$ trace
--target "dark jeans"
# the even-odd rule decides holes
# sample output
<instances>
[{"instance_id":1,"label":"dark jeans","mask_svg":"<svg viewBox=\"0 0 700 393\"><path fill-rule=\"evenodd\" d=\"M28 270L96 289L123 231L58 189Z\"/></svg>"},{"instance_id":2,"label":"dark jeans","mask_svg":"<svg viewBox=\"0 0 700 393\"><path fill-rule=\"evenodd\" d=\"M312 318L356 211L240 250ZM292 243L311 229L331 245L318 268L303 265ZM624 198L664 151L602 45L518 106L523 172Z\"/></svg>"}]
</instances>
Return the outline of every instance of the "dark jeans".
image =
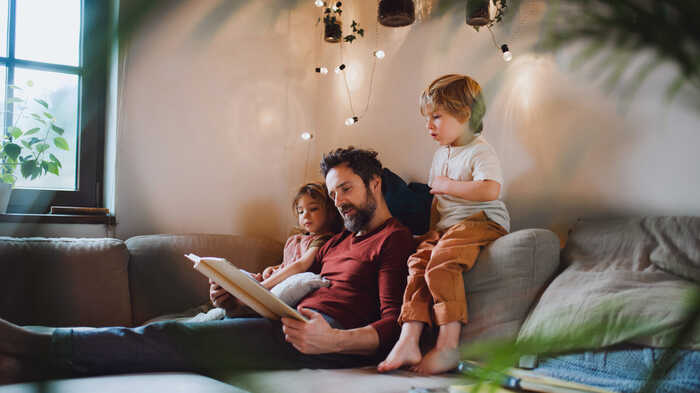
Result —
<instances>
[{"instance_id":1,"label":"dark jeans","mask_svg":"<svg viewBox=\"0 0 700 393\"><path fill-rule=\"evenodd\" d=\"M376 359L367 356L334 354L306 355L301 353L285 341L280 322L259 317L249 318L236 318L196 323L170 321L158 322L135 328L114 327L81 329L61 328L55 330L52 337L52 361L59 367L76 375L92 375L139 372L174 371L192 371L212 375L216 375L252 369L340 368L362 366L376 363ZM323 315L334 328L343 328L330 317Z\"/></svg>"}]
</instances>

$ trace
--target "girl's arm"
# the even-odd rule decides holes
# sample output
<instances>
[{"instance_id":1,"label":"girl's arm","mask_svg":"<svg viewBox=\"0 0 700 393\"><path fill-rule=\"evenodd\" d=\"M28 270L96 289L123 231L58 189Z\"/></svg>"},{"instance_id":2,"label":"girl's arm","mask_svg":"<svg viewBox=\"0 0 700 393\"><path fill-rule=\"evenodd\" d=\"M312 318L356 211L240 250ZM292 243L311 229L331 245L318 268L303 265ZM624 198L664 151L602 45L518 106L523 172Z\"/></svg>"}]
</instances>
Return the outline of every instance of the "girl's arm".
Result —
<instances>
[{"instance_id":1,"label":"girl's arm","mask_svg":"<svg viewBox=\"0 0 700 393\"><path fill-rule=\"evenodd\" d=\"M307 271L311 266L320 247L311 247L298 259L290 264L280 269L279 269L261 283L266 289L270 289L285 279L295 274Z\"/></svg>"},{"instance_id":2,"label":"girl's arm","mask_svg":"<svg viewBox=\"0 0 700 393\"><path fill-rule=\"evenodd\" d=\"M430 192L433 194L445 194L471 201L480 202L485 202L498 199L501 187L500 183L493 180L465 181L452 180L445 176L438 176L433 181Z\"/></svg>"}]
</instances>

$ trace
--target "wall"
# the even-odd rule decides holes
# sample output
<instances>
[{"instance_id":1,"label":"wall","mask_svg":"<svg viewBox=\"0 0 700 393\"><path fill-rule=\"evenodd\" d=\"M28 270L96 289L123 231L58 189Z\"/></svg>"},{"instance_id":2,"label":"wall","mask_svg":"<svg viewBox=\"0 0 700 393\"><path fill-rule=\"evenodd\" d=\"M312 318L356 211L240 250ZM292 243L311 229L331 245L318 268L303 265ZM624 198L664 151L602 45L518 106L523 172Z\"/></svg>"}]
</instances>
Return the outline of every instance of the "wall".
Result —
<instances>
[{"instance_id":1,"label":"wall","mask_svg":"<svg viewBox=\"0 0 700 393\"><path fill-rule=\"evenodd\" d=\"M545 1L526 1L511 26L499 25L494 31L499 42L508 42L516 58L505 64L486 30L477 32L465 26L463 12L397 29L375 27L376 7L373 2L345 2L345 20L358 19L367 32L365 37L342 49L353 105L361 113L367 102L375 43L388 54L376 66L369 109L352 128L342 123L350 114L343 78L332 72L322 77L312 71L320 63L332 69L339 62L340 48L320 41L320 26L314 25L318 12L309 0L290 12L278 10L278 1L245 2L173 0L168 10L152 16L121 59L119 115L117 119L114 206L118 222L115 235L120 238L149 233L176 232L243 233L283 239L293 222L288 205L296 187L305 180L316 178L320 155L335 147L352 145L375 148L385 165L409 181L425 181L435 147L417 110L417 95L433 78L446 73L468 73L483 85L488 105L484 134L500 155L506 179L502 195L511 212L513 229L547 226L562 235L576 218L633 214L669 214L700 215L700 182L695 174L700 163L694 149L700 142L699 113L680 100L666 107L660 94L672 76L671 67L656 72L629 103L604 93L589 67L573 73L568 65L575 53L538 54L531 49L539 34L538 21L545 9ZM311 129L315 136L309 143L299 138L300 133Z\"/></svg>"}]
</instances>

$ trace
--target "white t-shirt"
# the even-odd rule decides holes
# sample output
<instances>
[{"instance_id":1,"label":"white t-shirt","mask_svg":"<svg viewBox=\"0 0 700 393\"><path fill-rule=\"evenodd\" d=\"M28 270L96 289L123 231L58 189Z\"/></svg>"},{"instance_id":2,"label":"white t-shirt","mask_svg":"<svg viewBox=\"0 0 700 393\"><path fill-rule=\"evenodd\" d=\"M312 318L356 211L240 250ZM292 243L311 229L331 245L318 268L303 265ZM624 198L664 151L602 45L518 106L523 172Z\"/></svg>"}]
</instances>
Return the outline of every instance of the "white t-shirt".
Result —
<instances>
[{"instance_id":1,"label":"white t-shirt","mask_svg":"<svg viewBox=\"0 0 700 393\"><path fill-rule=\"evenodd\" d=\"M499 160L494 150L483 137L479 136L466 145L455 147L441 146L435 153L430 171L428 184L432 184L434 178L438 176L446 176L452 180L465 181L494 180L503 186L503 179ZM510 218L504 203L499 200L484 202L471 201L445 194L435 196L437 200L437 210L440 215L440 219L436 226L437 230L445 230L479 211L484 211L489 219L497 223L506 229L510 231Z\"/></svg>"}]
</instances>

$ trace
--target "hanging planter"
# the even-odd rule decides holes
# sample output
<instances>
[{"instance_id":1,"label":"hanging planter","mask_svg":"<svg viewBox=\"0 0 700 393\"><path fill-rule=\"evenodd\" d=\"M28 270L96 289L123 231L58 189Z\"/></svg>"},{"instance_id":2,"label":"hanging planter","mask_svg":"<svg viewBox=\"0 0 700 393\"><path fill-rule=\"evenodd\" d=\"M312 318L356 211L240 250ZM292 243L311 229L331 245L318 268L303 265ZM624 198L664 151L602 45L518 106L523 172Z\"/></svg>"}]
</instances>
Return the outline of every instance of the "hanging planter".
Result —
<instances>
[{"instance_id":1,"label":"hanging planter","mask_svg":"<svg viewBox=\"0 0 700 393\"><path fill-rule=\"evenodd\" d=\"M489 7L490 0L466 0L466 24L473 26L483 26L488 25L491 19Z\"/></svg>"},{"instance_id":2,"label":"hanging planter","mask_svg":"<svg viewBox=\"0 0 700 393\"><path fill-rule=\"evenodd\" d=\"M380 0L378 8L378 20L380 24L390 27L400 27L412 24L415 20L415 6L413 0Z\"/></svg>"},{"instance_id":3,"label":"hanging planter","mask_svg":"<svg viewBox=\"0 0 700 393\"><path fill-rule=\"evenodd\" d=\"M342 31L341 22L334 17L328 19L328 21L324 21L325 28L324 29L324 41L331 43L336 43L340 41L342 35Z\"/></svg>"},{"instance_id":4,"label":"hanging planter","mask_svg":"<svg viewBox=\"0 0 700 393\"><path fill-rule=\"evenodd\" d=\"M507 4L506 0L466 0L466 24L471 26L478 31L480 27L485 26L490 27L502 20ZM493 3L495 10L495 15L491 18L490 7L490 3Z\"/></svg>"}]
</instances>

